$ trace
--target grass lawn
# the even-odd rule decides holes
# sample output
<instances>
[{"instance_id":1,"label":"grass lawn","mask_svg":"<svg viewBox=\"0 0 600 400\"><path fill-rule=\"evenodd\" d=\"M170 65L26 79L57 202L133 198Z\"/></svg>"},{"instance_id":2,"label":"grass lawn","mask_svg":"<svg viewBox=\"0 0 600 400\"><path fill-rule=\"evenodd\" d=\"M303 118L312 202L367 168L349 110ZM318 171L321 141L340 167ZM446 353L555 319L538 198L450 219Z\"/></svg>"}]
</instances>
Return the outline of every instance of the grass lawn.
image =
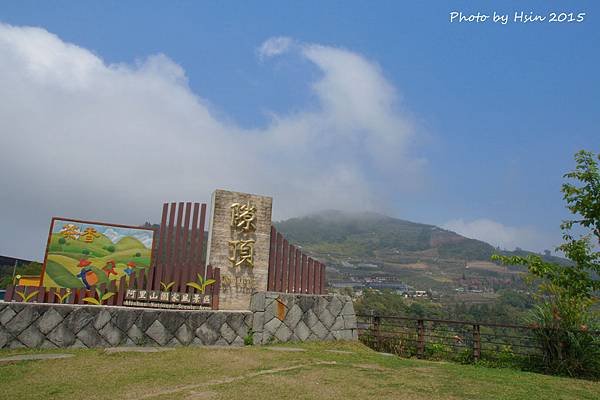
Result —
<instances>
[{"instance_id":1,"label":"grass lawn","mask_svg":"<svg viewBox=\"0 0 600 400\"><path fill-rule=\"evenodd\" d=\"M600 382L554 377L505 369L498 369L442 362L421 361L381 355L358 343L310 343L276 346L233 348L187 347L159 353L126 353L106 354L101 350L1 350L0 358L18 354L59 353L73 353L75 357L62 359L0 363L0 399L232 399L293 399L527 399L600 399ZM297 347L306 350L302 352L273 351L273 347ZM339 350L353 353L335 353L326 350Z\"/></svg>"}]
</instances>

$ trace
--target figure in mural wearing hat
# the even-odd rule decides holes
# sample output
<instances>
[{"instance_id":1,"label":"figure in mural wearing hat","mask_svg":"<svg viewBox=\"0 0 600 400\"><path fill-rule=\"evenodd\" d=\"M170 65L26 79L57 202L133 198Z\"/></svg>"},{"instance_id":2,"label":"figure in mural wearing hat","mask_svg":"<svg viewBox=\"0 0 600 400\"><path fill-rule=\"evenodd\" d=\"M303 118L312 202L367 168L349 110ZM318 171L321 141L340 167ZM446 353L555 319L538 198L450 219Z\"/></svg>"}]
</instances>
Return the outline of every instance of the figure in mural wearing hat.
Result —
<instances>
[{"instance_id":1,"label":"figure in mural wearing hat","mask_svg":"<svg viewBox=\"0 0 600 400\"><path fill-rule=\"evenodd\" d=\"M98 277L96 273L89 267L83 267L77 276L81 279L86 289L90 290L89 289L98 282Z\"/></svg>"},{"instance_id":2,"label":"figure in mural wearing hat","mask_svg":"<svg viewBox=\"0 0 600 400\"><path fill-rule=\"evenodd\" d=\"M116 271L115 272L115 267L116 265L114 260L109 260L103 268L102 270L106 273L107 278L111 279L110 278L111 273L112 274L116 276L117 275L118 275Z\"/></svg>"},{"instance_id":3,"label":"figure in mural wearing hat","mask_svg":"<svg viewBox=\"0 0 600 400\"><path fill-rule=\"evenodd\" d=\"M77 266L82 269L76 276L81 279L85 287L89 290L91 286L95 285L99 281L96 273L92 271L91 266L92 262L86 259L81 259Z\"/></svg>"}]
</instances>

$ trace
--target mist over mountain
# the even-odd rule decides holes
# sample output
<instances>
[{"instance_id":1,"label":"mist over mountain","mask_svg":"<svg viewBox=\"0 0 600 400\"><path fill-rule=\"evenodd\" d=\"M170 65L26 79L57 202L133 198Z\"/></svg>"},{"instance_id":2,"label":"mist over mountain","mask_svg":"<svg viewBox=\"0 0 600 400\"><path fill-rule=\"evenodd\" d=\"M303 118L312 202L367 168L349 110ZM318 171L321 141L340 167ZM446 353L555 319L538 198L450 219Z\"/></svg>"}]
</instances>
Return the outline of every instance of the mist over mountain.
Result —
<instances>
[{"instance_id":1,"label":"mist over mountain","mask_svg":"<svg viewBox=\"0 0 600 400\"><path fill-rule=\"evenodd\" d=\"M469 238L434 225L412 222L372 212L349 212L334 210L326 210L304 216L276 222L275 226L290 242L301 247L328 264L328 277L332 282L338 280L357 280L376 277L383 279L403 281L421 289L434 289L449 291L464 287L473 287L477 290L493 290L504 287L521 287L520 273L525 269L518 267L505 267L491 261L491 256L496 253L518 255L534 254L525 250L509 251L497 248L483 241ZM556 262L567 262L562 258L544 255L545 260Z\"/></svg>"}]
</instances>

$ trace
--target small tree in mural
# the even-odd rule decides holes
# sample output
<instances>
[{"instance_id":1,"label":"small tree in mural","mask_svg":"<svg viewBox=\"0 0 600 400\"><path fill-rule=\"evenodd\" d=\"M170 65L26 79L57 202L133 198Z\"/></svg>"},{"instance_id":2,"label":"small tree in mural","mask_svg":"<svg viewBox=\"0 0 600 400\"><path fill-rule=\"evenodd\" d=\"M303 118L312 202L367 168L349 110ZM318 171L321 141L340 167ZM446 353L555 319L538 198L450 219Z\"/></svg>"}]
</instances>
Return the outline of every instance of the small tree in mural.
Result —
<instances>
[{"instance_id":1,"label":"small tree in mural","mask_svg":"<svg viewBox=\"0 0 600 400\"><path fill-rule=\"evenodd\" d=\"M189 282L185 285L193 288L197 290L201 293L205 293L205 290L207 286L214 284L217 281L213 279L204 279L198 272L197 276L198 278L198 282Z\"/></svg>"},{"instance_id":2,"label":"small tree in mural","mask_svg":"<svg viewBox=\"0 0 600 400\"><path fill-rule=\"evenodd\" d=\"M34 291L28 294L26 294L26 291L16 291L16 293L20 296L22 301L24 302L28 302L40 292L38 291Z\"/></svg>"},{"instance_id":3,"label":"small tree in mural","mask_svg":"<svg viewBox=\"0 0 600 400\"><path fill-rule=\"evenodd\" d=\"M95 289L98 296L98 300L94 297L87 297L83 298L83 301L90 304L99 305L106 301L115 295L115 293L113 292L108 292L108 291L103 294L99 289Z\"/></svg>"},{"instance_id":4,"label":"small tree in mural","mask_svg":"<svg viewBox=\"0 0 600 400\"><path fill-rule=\"evenodd\" d=\"M575 154L576 169L563 176L570 180L562 185L563 198L573 216L561 224L564 243L558 247L572 263L568 265L562 265L546 262L538 255L530 255L526 257L493 255L493 259L498 260L505 264L526 266L530 275L530 282L540 281L540 302L534 309L531 319L532 324L537 327L536 334L544 353L544 362L547 369L551 372L573 375L591 374L600 375L600 344L595 336L590 333L591 325L596 323L590 311L591 305L598 300L597 294L600 289L600 253L597 248L600 243L600 174L597 161L600 156L586 151L581 151ZM574 231L581 232L578 236Z\"/></svg>"},{"instance_id":5,"label":"small tree in mural","mask_svg":"<svg viewBox=\"0 0 600 400\"><path fill-rule=\"evenodd\" d=\"M58 294L60 293L54 292L54 294L55 296L59 302L60 304L65 303L66 300L72 292L70 288L67 288L64 294L62 295Z\"/></svg>"}]
</instances>

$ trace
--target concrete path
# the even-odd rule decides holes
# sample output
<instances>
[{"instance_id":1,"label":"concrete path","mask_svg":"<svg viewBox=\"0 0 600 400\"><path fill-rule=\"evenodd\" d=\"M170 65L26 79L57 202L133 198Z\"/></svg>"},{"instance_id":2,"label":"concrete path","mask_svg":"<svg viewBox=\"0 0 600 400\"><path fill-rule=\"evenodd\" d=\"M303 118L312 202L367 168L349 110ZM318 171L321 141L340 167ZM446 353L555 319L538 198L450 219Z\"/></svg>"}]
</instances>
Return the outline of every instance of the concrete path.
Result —
<instances>
[{"instance_id":1,"label":"concrete path","mask_svg":"<svg viewBox=\"0 0 600 400\"><path fill-rule=\"evenodd\" d=\"M7 362L23 361L36 360L43 360L56 359L69 358L75 356L72 354L23 354L21 355L16 355L4 358L0 358L0 363Z\"/></svg>"},{"instance_id":2,"label":"concrete path","mask_svg":"<svg viewBox=\"0 0 600 400\"><path fill-rule=\"evenodd\" d=\"M340 354L355 354L355 353L351 351L339 350L325 350L325 352Z\"/></svg>"},{"instance_id":3,"label":"concrete path","mask_svg":"<svg viewBox=\"0 0 600 400\"><path fill-rule=\"evenodd\" d=\"M305 352L306 350L301 348L287 347L265 347L266 349L274 351L289 352Z\"/></svg>"},{"instance_id":4,"label":"concrete path","mask_svg":"<svg viewBox=\"0 0 600 400\"><path fill-rule=\"evenodd\" d=\"M174 351L174 348L158 347L114 347L110 348L103 349L105 354L123 353L153 353L170 351Z\"/></svg>"}]
</instances>

